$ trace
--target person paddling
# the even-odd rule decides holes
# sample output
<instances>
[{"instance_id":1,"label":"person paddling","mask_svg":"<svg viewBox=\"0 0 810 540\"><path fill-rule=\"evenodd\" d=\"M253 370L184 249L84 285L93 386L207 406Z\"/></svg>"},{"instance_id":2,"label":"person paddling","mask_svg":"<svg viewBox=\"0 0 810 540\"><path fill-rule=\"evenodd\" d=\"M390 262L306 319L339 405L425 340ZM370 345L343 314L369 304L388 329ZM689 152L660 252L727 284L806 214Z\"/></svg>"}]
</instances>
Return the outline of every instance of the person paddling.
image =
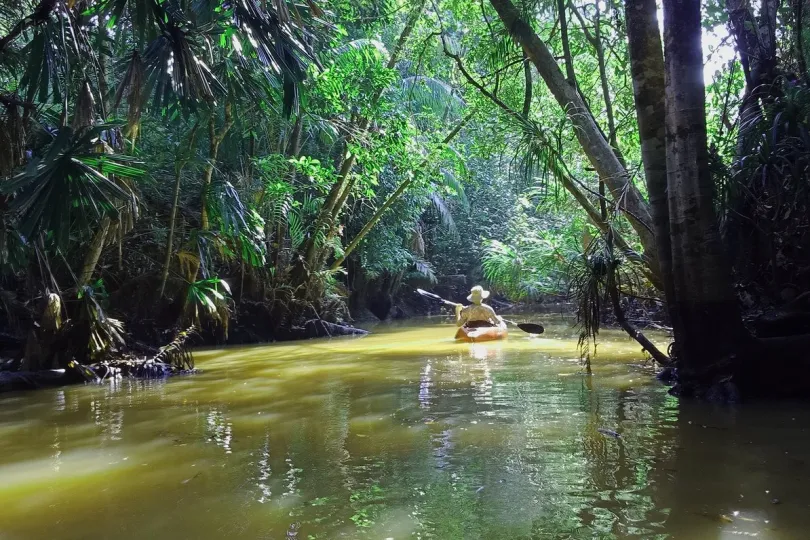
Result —
<instances>
[{"instance_id":1,"label":"person paddling","mask_svg":"<svg viewBox=\"0 0 810 540\"><path fill-rule=\"evenodd\" d=\"M477 327L488 326L505 326L505 322L501 317L497 315L493 308L482 302L490 296L490 292L484 289L480 286L474 286L471 290L470 295L466 298L472 305L466 306L456 305L455 309L457 326Z\"/></svg>"}]
</instances>

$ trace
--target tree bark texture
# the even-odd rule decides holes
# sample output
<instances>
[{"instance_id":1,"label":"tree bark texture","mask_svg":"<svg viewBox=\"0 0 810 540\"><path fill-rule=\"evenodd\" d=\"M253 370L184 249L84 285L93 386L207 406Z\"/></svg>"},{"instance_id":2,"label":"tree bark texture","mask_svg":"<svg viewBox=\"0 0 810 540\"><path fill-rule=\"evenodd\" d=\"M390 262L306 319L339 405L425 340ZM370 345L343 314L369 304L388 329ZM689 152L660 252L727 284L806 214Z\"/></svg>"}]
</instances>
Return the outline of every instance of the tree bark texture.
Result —
<instances>
[{"instance_id":1,"label":"tree bark texture","mask_svg":"<svg viewBox=\"0 0 810 540\"><path fill-rule=\"evenodd\" d=\"M563 51L564 63L569 84L576 89L578 88L568 34L567 8L567 4L566 0L557 0L557 6L560 28L560 35Z\"/></svg>"},{"instance_id":2,"label":"tree bark texture","mask_svg":"<svg viewBox=\"0 0 810 540\"><path fill-rule=\"evenodd\" d=\"M529 117L531 110L531 106L533 90L532 65L528 58L524 58L524 79L525 81L524 98L522 113L525 118Z\"/></svg>"},{"instance_id":3,"label":"tree bark texture","mask_svg":"<svg viewBox=\"0 0 810 540\"><path fill-rule=\"evenodd\" d=\"M719 363L730 360L741 348L744 336L739 309L732 289L730 267L723 252L714 207L714 184L709 170L705 114L700 0L664 0L666 88L666 134L668 193L675 308L680 316L675 331L679 364L685 380L708 381L720 372Z\"/></svg>"},{"instance_id":4,"label":"tree bark texture","mask_svg":"<svg viewBox=\"0 0 810 540\"><path fill-rule=\"evenodd\" d=\"M642 158L653 219L661 281L671 319L675 320L678 316L674 311L675 303L667 191L667 171L665 113L665 68L655 0L625 0L625 11L629 53Z\"/></svg>"},{"instance_id":5,"label":"tree bark texture","mask_svg":"<svg viewBox=\"0 0 810 540\"><path fill-rule=\"evenodd\" d=\"M82 287L89 284L94 273L106 242L107 235L110 229L111 224L111 220L108 216L104 216L100 223L99 228L91 241L86 254L78 281L77 286Z\"/></svg>"}]
</instances>

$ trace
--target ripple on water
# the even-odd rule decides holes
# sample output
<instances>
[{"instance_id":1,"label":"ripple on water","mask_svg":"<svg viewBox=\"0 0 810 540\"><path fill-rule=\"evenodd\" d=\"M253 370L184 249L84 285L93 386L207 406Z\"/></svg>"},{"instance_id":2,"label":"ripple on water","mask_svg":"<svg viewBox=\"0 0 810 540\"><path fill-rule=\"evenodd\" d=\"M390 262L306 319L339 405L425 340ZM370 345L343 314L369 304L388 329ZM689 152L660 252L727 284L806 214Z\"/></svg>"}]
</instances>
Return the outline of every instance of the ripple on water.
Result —
<instances>
[{"instance_id":1,"label":"ripple on water","mask_svg":"<svg viewBox=\"0 0 810 540\"><path fill-rule=\"evenodd\" d=\"M618 333L604 331L588 377L579 362L575 330L544 315L548 334L536 340L514 333L507 342L469 345L452 342L453 326L429 322L415 326L380 327L378 333L361 339L313 342L201 352L195 356L204 374L167 381L124 381L116 385L50 390L2 398L0 410L0 538L51 538L58 522L59 538L282 538L291 533L303 538L543 539L548 538L728 538L746 536L771 539L804 538L808 503L804 479L810 462L806 455L810 411L802 405L756 406L727 410L680 403L653 381L636 345Z\"/></svg>"}]
</instances>

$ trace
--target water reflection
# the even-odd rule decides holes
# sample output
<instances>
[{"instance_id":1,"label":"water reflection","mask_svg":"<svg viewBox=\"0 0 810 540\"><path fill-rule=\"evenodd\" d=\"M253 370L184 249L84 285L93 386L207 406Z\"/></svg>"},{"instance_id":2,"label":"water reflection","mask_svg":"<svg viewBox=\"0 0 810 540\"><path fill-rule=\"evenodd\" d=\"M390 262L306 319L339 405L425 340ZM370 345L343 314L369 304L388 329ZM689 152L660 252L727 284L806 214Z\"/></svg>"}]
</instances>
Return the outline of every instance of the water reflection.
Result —
<instances>
[{"instance_id":1,"label":"water reflection","mask_svg":"<svg viewBox=\"0 0 810 540\"><path fill-rule=\"evenodd\" d=\"M269 482L272 472L272 468L270 464L270 440L269 435L266 436L264 444L261 449L258 464L259 465L258 480L257 484L260 492L260 496L258 500L261 504L266 502L271 498L272 493Z\"/></svg>"},{"instance_id":2,"label":"water reflection","mask_svg":"<svg viewBox=\"0 0 810 540\"><path fill-rule=\"evenodd\" d=\"M223 411L217 408L211 408L206 417L206 433L209 441L213 442L218 446L224 449L226 454L231 454L232 424L228 420Z\"/></svg>"},{"instance_id":3,"label":"water reflection","mask_svg":"<svg viewBox=\"0 0 810 540\"><path fill-rule=\"evenodd\" d=\"M0 538L51 538L57 522L60 538L350 538L522 539L593 538L804 538L808 502L804 480L810 461L806 452L810 411L802 405L754 406L735 410L679 403L631 363L641 360L635 346L620 337L603 339L592 377L585 375L575 357L576 345L566 328L547 325L547 337L531 340L516 336L503 344L454 344L450 326L433 325L365 338L199 354L203 375L164 383L123 381L110 386L69 388L0 399Z\"/></svg>"}]
</instances>

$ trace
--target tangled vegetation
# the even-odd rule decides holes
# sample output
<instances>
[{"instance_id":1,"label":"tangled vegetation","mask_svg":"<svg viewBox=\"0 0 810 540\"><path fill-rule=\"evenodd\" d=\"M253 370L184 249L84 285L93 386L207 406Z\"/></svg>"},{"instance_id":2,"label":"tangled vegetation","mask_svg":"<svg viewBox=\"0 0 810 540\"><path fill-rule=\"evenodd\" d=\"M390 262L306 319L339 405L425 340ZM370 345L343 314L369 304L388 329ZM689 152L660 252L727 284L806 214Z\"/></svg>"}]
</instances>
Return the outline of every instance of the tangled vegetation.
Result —
<instances>
[{"instance_id":1,"label":"tangled vegetation","mask_svg":"<svg viewBox=\"0 0 810 540\"><path fill-rule=\"evenodd\" d=\"M741 2L664 2L664 44L660 39L657 6L649 0L626 0L622 3L387 0L383 2L219 0L2 0L0 8L0 309L4 339L29 369L100 361L136 342L162 343L192 324L210 341L258 341L302 336L305 321L348 322L370 310L382 319L395 313L394 305L415 286L487 280L502 296L527 302L568 293L577 300L585 340L594 336L608 313L662 363L671 359L651 349L626 315L631 298L662 305L681 345L708 339L697 320L705 302L721 308L727 346L703 353L678 345L679 357L726 356L743 327L737 300L750 312L795 298L810 286L807 238L808 75L802 2L783 10L766 1L756 10ZM665 18L680 5L703 21ZM678 99L688 100L697 117L673 112ZM684 231L679 224L685 215L699 216ZM670 171L700 179L690 184ZM664 141L664 127L680 136ZM37 355L22 345L40 343Z\"/></svg>"}]
</instances>

